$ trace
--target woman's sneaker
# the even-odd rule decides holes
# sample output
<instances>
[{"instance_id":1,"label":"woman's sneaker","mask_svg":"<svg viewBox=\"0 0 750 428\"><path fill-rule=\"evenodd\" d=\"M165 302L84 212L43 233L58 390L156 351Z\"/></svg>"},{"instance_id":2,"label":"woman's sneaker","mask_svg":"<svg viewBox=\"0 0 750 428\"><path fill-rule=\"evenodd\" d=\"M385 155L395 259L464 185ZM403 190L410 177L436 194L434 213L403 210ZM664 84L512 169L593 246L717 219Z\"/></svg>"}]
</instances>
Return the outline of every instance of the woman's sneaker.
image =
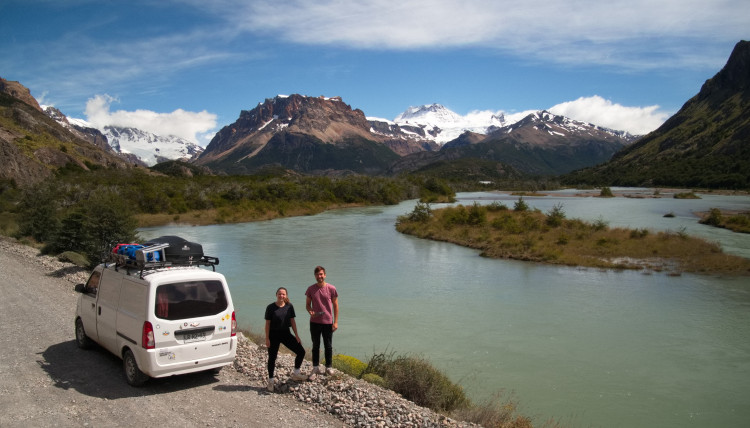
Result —
<instances>
[{"instance_id":1,"label":"woman's sneaker","mask_svg":"<svg viewBox=\"0 0 750 428\"><path fill-rule=\"evenodd\" d=\"M308 379L308 376L305 375L301 373L294 373L291 375L291 379L297 381L304 381Z\"/></svg>"},{"instance_id":2,"label":"woman's sneaker","mask_svg":"<svg viewBox=\"0 0 750 428\"><path fill-rule=\"evenodd\" d=\"M330 375L329 376L336 374L336 370L331 367L326 367L325 371L326 375Z\"/></svg>"},{"instance_id":3,"label":"woman's sneaker","mask_svg":"<svg viewBox=\"0 0 750 428\"><path fill-rule=\"evenodd\" d=\"M269 377L267 385L267 389L269 392L273 392L274 390L274 379Z\"/></svg>"}]
</instances>

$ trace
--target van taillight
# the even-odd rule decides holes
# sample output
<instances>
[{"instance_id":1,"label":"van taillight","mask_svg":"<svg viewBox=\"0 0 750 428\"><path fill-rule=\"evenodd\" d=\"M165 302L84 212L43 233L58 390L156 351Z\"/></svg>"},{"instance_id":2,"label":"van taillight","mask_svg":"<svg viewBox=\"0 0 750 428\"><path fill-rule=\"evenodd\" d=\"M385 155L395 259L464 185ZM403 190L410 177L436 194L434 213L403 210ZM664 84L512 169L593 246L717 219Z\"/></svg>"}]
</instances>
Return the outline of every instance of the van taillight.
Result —
<instances>
[{"instance_id":1,"label":"van taillight","mask_svg":"<svg viewBox=\"0 0 750 428\"><path fill-rule=\"evenodd\" d=\"M235 312L233 310L231 321L231 336L236 336L237 321L236 320Z\"/></svg>"},{"instance_id":2,"label":"van taillight","mask_svg":"<svg viewBox=\"0 0 750 428\"><path fill-rule=\"evenodd\" d=\"M145 321L143 325L142 334L142 347L146 349L154 349L155 347L154 335L153 328L151 322Z\"/></svg>"}]
</instances>

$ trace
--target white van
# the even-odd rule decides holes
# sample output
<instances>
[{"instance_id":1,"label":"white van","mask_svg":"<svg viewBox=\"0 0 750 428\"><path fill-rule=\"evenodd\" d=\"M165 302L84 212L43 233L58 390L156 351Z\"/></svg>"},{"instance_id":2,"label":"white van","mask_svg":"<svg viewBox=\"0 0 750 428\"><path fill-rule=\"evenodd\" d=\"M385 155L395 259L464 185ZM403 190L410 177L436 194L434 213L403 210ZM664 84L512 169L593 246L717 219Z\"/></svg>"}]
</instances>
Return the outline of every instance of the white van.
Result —
<instances>
[{"instance_id":1,"label":"white van","mask_svg":"<svg viewBox=\"0 0 750 428\"><path fill-rule=\"evenodd\" d=\"M155 378L220 368L233 363L237 349L236 322L234 308L225 276L214 271L219 259L204 256L186 263L170 263L163 250L170 244L162 244L137 250L137 261L117 254L111 254L112 262L96 266L86 284L77 284L75 290L80 293L75 319L76 344L83 349L90 348L94 342L122 358L126 380L130 385L140 386L151 377ZM198 266L211 266L211 271ZM156 262L145 262L153 259L160 260Z\"/></svg>"}]
</instances>

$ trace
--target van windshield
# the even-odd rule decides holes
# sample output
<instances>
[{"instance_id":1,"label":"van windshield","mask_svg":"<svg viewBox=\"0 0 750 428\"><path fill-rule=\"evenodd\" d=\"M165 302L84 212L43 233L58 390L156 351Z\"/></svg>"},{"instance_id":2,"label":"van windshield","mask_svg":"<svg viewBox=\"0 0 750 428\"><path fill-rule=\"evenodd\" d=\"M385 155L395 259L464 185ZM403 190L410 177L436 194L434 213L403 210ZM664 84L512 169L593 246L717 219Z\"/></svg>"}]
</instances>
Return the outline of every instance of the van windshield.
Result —
<instances>
[{"instance_id":1,"label":"van windshield","mask_svg":"<svg viewBox=\"0 0 750 428\"><path fill-rule=\"evenodd\" d=\"M219 280L184 282L159 285L156 291L155 313L158 318L169 320L177 320L207 316L216 315L227 309L228 304L223 285Z\"/></svg>"}]
</instances>

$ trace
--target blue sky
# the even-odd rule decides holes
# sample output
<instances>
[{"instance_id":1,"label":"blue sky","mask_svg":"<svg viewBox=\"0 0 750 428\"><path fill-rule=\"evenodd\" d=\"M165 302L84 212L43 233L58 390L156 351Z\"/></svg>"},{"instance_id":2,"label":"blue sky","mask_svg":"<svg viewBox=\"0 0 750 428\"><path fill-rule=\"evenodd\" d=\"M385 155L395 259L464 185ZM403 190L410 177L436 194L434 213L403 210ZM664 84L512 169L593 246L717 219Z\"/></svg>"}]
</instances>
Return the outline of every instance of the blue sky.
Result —
<instances>
[{"instance_id":1,"label":"blue sky","mask_svg":"<svg viewBox=\"0 0 750 428\"><path fill-rule=\"evenodd\" d=\"M699 91L702 84L722 68L737 41L750 38L750 0L566 0L511 1L507 0L253 0L1 0L0 5L0 78L22 82L41 103L54 106L70 117L86 119L96 126L111 124L139 127L152 132L180 135L206 145L215 132L236 120L241 112L279 94L341 96L346 103L372 117L392 119L411 106L439 103L463 116L475 111L514 112L542 109L608 127L642 134L654 129Z\"/></svg>"}]
</instances>

